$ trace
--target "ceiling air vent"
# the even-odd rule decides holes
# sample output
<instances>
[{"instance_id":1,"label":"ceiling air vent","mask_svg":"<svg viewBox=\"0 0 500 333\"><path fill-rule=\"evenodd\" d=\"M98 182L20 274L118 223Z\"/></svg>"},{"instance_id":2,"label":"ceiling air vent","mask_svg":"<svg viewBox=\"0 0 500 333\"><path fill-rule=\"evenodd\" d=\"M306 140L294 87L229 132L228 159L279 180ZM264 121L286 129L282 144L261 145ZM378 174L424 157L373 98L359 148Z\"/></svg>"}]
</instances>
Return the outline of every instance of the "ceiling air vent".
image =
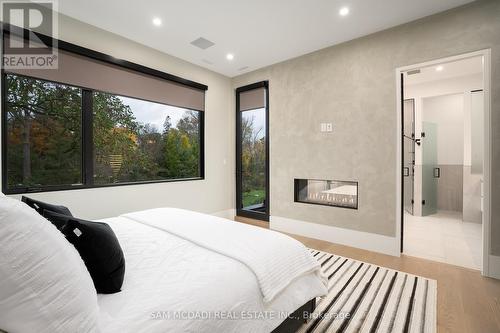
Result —
<instances>
[{"instance_id":1,"label":"ceiling air vent","mask_svg":"<svg viewBox=\"0 0 500 333\"><path fill-rule=\"evenodd\" d=\"M407 75L411 75L420 74L421 72L421 70L419 69L415 69L417 70L412 70L407 72Z\"/></svg>"},{"instance_id":2,"label":"ceiling air vent","mask_svg":"<svg viewBox=\"0 0 500 333\"><path fill-rule=\"evenodd\" d=\"M202 37L199 38L191 42L191 44L203 50L204 50L216 44Z\"/></svg>"},{"instance_id":3,"label":"ceiling air vent","mask_svg":"<svg viewBox=\"0 0 500 333\"><path fill-rule=\"evenodd\" d=\"M243 71L249 68L249 66L246 66L239 68L238 71Z\"/></svg>"}]
</instances>

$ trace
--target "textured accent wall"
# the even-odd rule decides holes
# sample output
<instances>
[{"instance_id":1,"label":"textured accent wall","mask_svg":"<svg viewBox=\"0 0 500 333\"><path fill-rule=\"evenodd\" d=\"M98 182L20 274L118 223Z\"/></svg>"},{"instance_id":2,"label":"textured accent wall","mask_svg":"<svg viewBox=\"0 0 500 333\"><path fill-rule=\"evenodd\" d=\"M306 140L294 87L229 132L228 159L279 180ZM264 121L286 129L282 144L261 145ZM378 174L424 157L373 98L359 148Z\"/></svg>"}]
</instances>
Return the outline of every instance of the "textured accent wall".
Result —
<instances>
[{"instance_id":1,"label":"textured accent wall","mask_svg":"<svg viewBox=\"0 0 500 333\"><path fill-rule=\"evenodd\" d=\"M492 49L492 199L491 251L500 256L500 1L485 0L355 40L331 47L234 78L233 87L268 79L270 88L271 215L285 217L390 236L396 236L396 166L397 153L396 146L396 95L395 68L487 48ZM298 204L293 202L293 178L347 179L359 181L359 210L354 210ZM319 133L319 122L333 122L333 133Z\"/></svg>"}]
</instances>

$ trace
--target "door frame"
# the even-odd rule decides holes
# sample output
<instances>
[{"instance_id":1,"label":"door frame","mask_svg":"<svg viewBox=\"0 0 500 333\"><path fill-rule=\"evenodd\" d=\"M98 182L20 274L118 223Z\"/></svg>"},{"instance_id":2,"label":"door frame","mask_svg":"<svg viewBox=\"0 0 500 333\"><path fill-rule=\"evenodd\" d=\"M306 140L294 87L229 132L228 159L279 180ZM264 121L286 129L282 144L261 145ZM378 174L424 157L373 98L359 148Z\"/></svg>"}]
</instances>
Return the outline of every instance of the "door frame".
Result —
<instances>
[{"instance_id":1,"label":"door frame","mask_svg":"<svg viewBox=\"0 0 500 333\"><path fill-rule=\"evenodd\" d=\"M270 212L270 185L269 140L269 83L267 80L240 87L235 90L236 100L236 157L235 155L236 163L236 215L265 221L269 222ZM265 147L265 156L266 160L265 167L266 176L265 185L266 189L265 190L265 213L260 213L242 209L241 184L242 180L241 173L242 166L241 159L242 146L240 138L241 138L241 113L239 109L240 103L240 93L264 87L265 91L265 113L266 126L265 133L266 138Z\"/></svg>"},{"instance_id":2,"label":"door frame","mask_svg":"<svg viewBox=\"0 0 500 333\"><path fill-rule=\"evenodd\" d=\"M404 224L404 192L402 174L403 176L403 135L402 131L403 121L404 79L404 74L409 71L421 68L475 57L482 56L484 61L483 70L484 110L484 134L483 181L483 209L482 232L482 267L481 271L482 275L493 277L494 269L490 270L490 261L495 259L490 257L491 195L491 158L492 154L491 135L492 131L491 126L491 49L484 49L476 51L437 59L425 62L397 68L395 73L396 77L397 116L396 137L397 155L396 164L396 237L399 238L399 244L401 252L403 252Z\"/></svg>"}]
</instances>

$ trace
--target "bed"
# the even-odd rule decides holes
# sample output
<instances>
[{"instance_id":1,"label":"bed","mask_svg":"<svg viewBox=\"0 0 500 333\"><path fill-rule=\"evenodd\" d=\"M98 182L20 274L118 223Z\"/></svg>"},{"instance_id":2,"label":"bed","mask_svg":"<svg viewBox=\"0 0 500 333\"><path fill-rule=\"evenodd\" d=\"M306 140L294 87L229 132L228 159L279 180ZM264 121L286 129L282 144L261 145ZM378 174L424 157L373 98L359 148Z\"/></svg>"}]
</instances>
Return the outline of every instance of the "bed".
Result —
<instances>
[{"instance_id":1,"label":"bed","mask_svg":"<svg viewBox=\"0 0 500 333\"><path fill-rule=\"evenodd\" d=\"M278 289L268 286L282 282L282 278L269 282L268 277L279 276L280 264L282 270L291 269L310 259L316 261L302 244L284 235L271 231L203 214L172 208L164 208L128 214L101 220L110 225L120 242L126 261L126 273L121 293L108 295L98 294L99 320L103 332L253 332L290 331L296 327L297 321L287 317L295 311L312 310L315 298L326 294L325 281L320 269L294 270L298 273ZM291 255L283 262L288 247ZM303 260L296 259L303 256Z\"/></svg>"}]
</instances>

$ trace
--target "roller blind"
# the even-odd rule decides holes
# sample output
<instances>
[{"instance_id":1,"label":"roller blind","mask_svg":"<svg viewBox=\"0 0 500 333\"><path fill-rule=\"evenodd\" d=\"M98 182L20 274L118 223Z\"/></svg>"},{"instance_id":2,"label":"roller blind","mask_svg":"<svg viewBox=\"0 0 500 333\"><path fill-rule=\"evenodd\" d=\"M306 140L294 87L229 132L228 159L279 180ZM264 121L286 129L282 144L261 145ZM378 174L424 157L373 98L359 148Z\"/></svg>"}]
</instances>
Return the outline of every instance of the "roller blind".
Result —
<instances>
[{"instance_id":1,"label":"roller blind","mask_svg":"<svg viewBox=\"0 0 500 333\"><path fill-rule=\"evenodd\" d=\"M9 69L8 72L67 84L100 91L136 98L143 99L189 109L201 111L205 109L204 97L205 91L198 89L119 66L59 49L58 54L58 69ZM9 37L4 39L4 43L8 43L10 38L19 39L19 37L8 34Z\"/></svg>"},{"instance_id":2,"label":"roller blind","mask_svg":"<svg viewBox=\"0 0 500 333\"><path fill-rule=\"evenodd\" d=\"M240 93L239 97L240 99L239 103L240 107L240 111L252 110L255 109L264 108L266 105L266 96L265 92L266 92L264 87L258 88L246 91Z\"/></svg>"}]
</instances>

